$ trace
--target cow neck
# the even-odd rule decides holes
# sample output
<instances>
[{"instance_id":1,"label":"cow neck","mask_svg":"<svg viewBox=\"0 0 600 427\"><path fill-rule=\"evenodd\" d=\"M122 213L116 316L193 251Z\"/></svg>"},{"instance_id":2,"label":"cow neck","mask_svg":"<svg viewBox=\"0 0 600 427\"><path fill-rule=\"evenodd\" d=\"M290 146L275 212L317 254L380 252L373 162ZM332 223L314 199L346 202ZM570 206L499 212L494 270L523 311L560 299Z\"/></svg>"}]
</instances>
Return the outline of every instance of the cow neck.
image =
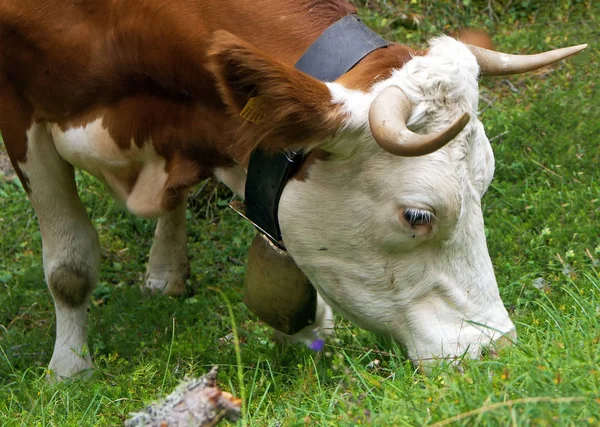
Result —
<instances>
[{"instance_id":1,"label":"cow neck","mask_svg":"<svg viewBox=\"0 0 600 427\"><path fill-rule=\"evenodd\" d=\"M306 158L306 152L288 150L284 152L270 153L257 149L250 156L245 187L245 212L243 216L252 222L256 228L280 248L284 249L278 218L278 206L282 192L289 179L297 173ZM355 15L347 15L328 27L314 43L309 47L295 64L295 68L323 81L334 81L347 72L370 53L378 49L389 46L391 43L385 40L367 26Z\"/></svg>"}]
</instances>

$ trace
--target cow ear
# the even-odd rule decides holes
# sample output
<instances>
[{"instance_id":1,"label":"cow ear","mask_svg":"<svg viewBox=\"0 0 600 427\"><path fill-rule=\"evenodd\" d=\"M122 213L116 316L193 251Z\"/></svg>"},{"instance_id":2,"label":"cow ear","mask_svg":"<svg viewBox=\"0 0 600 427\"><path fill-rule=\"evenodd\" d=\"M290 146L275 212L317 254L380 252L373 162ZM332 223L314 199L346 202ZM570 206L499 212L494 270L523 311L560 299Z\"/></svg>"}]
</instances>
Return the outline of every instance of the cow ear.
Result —
<instances>
[{"instance_id":1,"label":"cow ear","mask_svg":"<svg viewBox=\"0 0 600 427\"><path fill-rule=\"evenodd\" d=\"M235 147L246 155L257 147L268 150L305 147L325 142L333 137L343 120L339 105L333 104L330 91L324 83L282 62L263 53L253 46L224 31L217 31L209 52L209 66L215 77L223 99L232 114L239 115L244 119L243 127L236 135Z\"/></svg>"}]
</instances>

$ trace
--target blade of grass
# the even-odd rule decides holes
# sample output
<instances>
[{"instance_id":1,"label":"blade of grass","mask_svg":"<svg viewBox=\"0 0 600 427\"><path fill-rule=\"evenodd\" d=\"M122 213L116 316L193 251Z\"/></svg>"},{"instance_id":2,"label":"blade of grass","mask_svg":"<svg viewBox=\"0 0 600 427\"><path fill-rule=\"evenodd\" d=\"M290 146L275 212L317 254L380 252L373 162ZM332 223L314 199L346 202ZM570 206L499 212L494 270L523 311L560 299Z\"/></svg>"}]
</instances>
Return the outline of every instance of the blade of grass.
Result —
<instances>
[{"instance_id":1,"label":"blade of grass","mask_svg":"<svg viewBox=\"0 0 600 427\"><path fill-rule=\"evenodd\" d=\"M166 366L162 381L159 395L162 397L163 395L164 387L166 380L169 366L171 358L174 341L175 333L175 319L173 316L172 323L172 334L168 357Z\"/></svg>"},{"instance_id":2,"label":"blade of grass","mask_svg":"<svg viewBox=\"0 0 600 427\"><path fill-rule=\"evenodd\" d=\"M232 306L228 298L220 288L210 287L208 289L218 293L225 302L229 313L232 331L234 338L234 344L236 356L238 379L240 394L240 398L242 401L242 426L248 426L248 407L245 395L245 390L243 369L241 355L241 351L238 332Z\"/></svg>"}]
</instances>

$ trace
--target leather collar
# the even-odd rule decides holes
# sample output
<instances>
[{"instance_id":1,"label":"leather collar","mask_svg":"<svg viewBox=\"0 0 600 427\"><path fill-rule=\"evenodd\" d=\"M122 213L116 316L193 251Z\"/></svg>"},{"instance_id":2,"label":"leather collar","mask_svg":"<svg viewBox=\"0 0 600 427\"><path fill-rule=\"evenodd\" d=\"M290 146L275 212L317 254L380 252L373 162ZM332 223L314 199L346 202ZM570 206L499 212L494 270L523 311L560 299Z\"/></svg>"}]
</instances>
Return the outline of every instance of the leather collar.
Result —
<instances>
[{"instance_id":1,"label":"leather collar","mask_svg":"<svg viewBox=\"0 0 600 427\"><path fill-rule=\"evenodd\" d=\"M277 246L284 249L278 218L278 208L280 197L287 182L300 168L306 156L304 152L290 152L266 153L261 150L255 150L250 157L245 188L245 217L251 221L255 226ZM334 81L354 67L357 63L374 50L389 46L390 42L386 41L368 27L355 15L347 15L328 27L321 35L305 52L295 65L296 68L320 80L327 81Z\"/></svg>"}]
</instances>

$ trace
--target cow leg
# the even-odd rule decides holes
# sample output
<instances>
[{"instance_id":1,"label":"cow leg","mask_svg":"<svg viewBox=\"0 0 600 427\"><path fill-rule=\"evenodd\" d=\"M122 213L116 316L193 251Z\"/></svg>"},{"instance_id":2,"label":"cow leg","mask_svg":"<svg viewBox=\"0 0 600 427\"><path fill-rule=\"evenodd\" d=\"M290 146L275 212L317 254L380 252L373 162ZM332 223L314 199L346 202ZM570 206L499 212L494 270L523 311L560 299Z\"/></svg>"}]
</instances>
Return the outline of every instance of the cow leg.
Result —
<instances>
[{"instance_id":1,"label":"cow leg","mask_svg":"<svg viewBox=\"0 0 600 427\"><path fill-rule=\"evenodd\" d=\"M306 327L299 332L293 335L288 335L282 332L275 330L275 339L282 344L287 343L302 343L314 349L315 341L318 339L323 339L333 334L334 328L334 317L331 307L318 294L317 299L317 307L315 321L312 325Z\"/></svg>"},{"instance_id":2,"label":"cow leg","mask_svg":"<svg viewBox=\"0 0 600 427\"><path fill-rule=\"evenodd\" d=\"M185 284L190 272L189 261L187 253L186 216L187 196L179 206L159 218L156 227L153 244L151 248L146 274L145 287L153 292L161 292L167 295L178 296L185 292Z\"/></svg>"},{"instance_id":3,"label":"cow leg","mask_svg":"<svg viewBox=\"0 0 600 427\"><path fill-rule=\"evenodd\" d=\"M79 372L91 368L91 359L86 340L87 312L89 297L98 280L100 261L100 250L98 236L87 216L85 208L78 197L73 167L60 157L55 148L52 138L44 124L34 124L27 132L27 154L25 160L18 165L29 183L29 197L37 215L41 232L43 249L43 265L46 282L54 299L56 315L56 338L54 350L49 366L50 372L58 378L70 377Z\"/></svg>"}]
</instances>

